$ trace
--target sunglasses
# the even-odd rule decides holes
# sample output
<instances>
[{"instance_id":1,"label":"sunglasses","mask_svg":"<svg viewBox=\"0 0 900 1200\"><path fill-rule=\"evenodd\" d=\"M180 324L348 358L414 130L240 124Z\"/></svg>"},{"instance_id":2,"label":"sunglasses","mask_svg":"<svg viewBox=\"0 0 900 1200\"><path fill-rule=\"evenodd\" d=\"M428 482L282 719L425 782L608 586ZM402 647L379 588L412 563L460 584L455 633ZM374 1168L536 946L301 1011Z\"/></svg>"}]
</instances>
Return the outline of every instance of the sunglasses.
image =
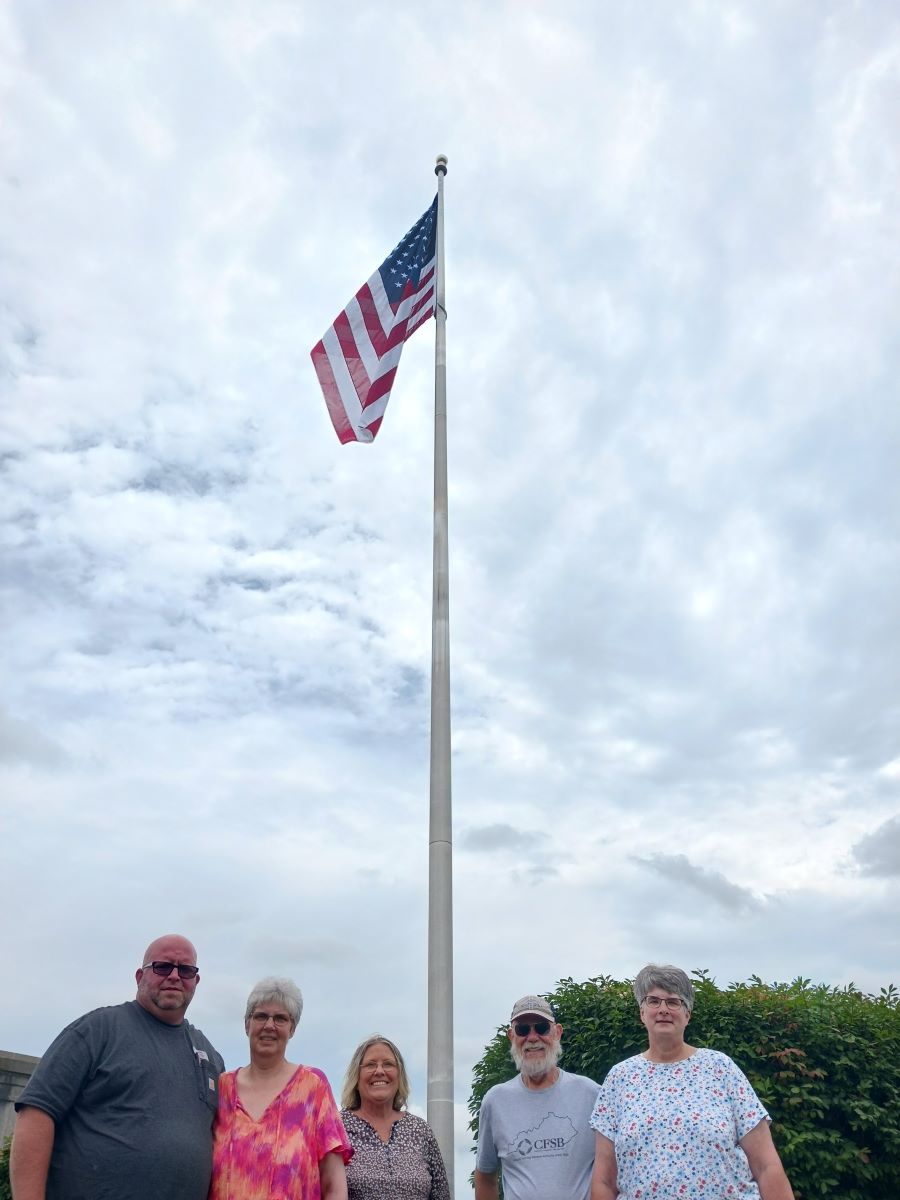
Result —
<instances>
[{"instance_id":1,"label":"sunglasses","mask_svg":"<svg viewBox=\"0 0 900 1200\"><path fill-rule=\"evenodd\" d=\"M197 965L181 964L164 961L155 961L143 964L143 969L151 968L154 974L161 977L168 977L173 970L177 970L178 976L181 980L188 980L193 979L198 975L199 969Z\"/></svg>"},{"instance_id":2,"label":"sunglasses","mask_svg":"<svg viewBox=\"0 0 900 1200\"><path fill-rule=\"evenodd\" d=\"M532 1029L540 1036L546 1035L550 1030L552 1023L545 1019L540 1019L533 1022L516 1022L513 1027L517 1036L522 1037L528 1036Z\"/></svg>"}]
</instances>

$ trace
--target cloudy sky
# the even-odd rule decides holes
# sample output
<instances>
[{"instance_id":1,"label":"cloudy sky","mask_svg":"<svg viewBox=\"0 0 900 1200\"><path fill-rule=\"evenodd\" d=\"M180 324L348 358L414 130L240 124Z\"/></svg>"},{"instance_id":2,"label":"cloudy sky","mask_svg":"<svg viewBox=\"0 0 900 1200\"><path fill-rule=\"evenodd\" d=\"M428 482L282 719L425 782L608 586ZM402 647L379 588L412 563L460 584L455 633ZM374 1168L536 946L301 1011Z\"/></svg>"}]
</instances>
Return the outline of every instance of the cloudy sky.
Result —
<instances>
[{"instance_id":1,"label":"cloudy sky","mask_svg":"<svg viewBox=\"0 0 900 1200\"><path fill-rule=\"evenodd\" d=\"M650 958L709 969L718 980L806 977L873 990L900 979L896 914L900 876L898 321L900 306L900 15L889 1L496 3L335 5L297 0L10 1L0 12L0 419L3 675L0 696L0 861L6 904L0 944L13 986L0 994L1 1047L35 1054L82 1010L128 997L144 944L171 929L197 941L203 979L191 1014L235 1066L246 1060L241 1014L248 987L267 972L293 975L307 998L294 1050L338 1082L353 1046L375 1028L398 1038L413 1067L415 1106L424 1107L433 323L408 343L384 426L373 446L338 445L307 355L336 313L431 202L435 154L449 155L446 200L458 1146L458 1194L470 1167L464 1111L471 1067L519 994L602 973L627 978Z\"/></svg>"}]
</instances>

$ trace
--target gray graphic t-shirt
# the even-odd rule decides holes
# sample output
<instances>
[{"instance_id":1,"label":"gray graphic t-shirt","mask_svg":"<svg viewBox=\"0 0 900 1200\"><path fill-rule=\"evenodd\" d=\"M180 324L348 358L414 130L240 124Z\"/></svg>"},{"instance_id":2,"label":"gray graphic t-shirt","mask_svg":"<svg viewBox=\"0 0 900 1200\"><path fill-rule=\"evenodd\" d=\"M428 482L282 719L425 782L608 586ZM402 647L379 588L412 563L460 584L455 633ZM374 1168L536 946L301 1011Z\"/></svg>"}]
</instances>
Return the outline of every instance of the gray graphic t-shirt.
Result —
<instances>
[{"instance_id":1,"label":"gray graphic t-shirt","mask_svg":"<svg viewBox=\"0 0 900 1200\"><path fill-rule=\"evenodd\" d=\"M501 1168L505 1200L589 1200L595 1140L589 1121L599 1088L597 1084L588 1078L561 1071L558 1080L548 1089L528 1089L520 1076L490 1089L484 1098L479 1117L479 1133L476 1168L489 1174Z\"/></svg>"}]
</instances>

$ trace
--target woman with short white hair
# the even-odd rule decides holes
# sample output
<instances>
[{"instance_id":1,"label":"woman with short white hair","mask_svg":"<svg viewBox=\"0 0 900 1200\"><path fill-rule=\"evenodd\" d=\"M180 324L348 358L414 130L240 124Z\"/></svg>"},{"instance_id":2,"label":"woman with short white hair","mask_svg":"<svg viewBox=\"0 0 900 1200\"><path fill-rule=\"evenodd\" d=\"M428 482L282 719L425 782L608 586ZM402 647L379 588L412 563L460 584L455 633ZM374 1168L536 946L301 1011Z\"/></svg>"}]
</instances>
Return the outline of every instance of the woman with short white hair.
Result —
<instances>
[{"instance_id":1,"label":"woman with short white hair","mask_svg":"<svg viewBox=\"0 0 900 1200\"><path fill-rule=\"evenodd\" d=\"M219 1107L214 1127L213 1172L209 1200L347 1200L345 1164L353 1154L326 1078L320 1070L287 1061L286 1051L301 1016L303 1003L299 988L291 980L271 977L262 980L252 989L245 1009L245 1030L249 1039L250 1063L236 1071L223 1073L219 1080Z\"/></svg>"},{"instance_id":2,"label":"woman with short white hair","mask_svg":"<svg viewBox=\"0 0 900 1200\"><path fill-rule=\"evenodd\" d=\"M676 967L650 964L638 973L633 988L649 1044L647 1050L612 1067L601 1088L590 1122L597 1134L591 1200L636 1200L647 1196L659 1200L712 1200L728 1196L750 1200L793 1200L793 1193L770 1134L768 1114L744 1074L726 1054L689 1045L683 1037L695 1003L692 983L685 972Z\"/></svg>"}]
</instances>

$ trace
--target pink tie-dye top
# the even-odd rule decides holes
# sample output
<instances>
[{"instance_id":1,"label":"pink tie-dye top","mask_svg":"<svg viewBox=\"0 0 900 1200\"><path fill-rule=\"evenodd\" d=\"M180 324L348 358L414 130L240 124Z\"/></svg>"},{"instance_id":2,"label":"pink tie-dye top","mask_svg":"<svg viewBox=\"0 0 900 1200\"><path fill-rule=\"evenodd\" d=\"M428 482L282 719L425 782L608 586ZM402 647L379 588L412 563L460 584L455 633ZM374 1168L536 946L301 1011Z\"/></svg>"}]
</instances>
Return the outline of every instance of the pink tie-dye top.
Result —
<instances>
[{"instance_id":1,"label":"pink tie-dye top","mask_svg":"<svg viewBox=\"0 0 900 1200\"><path fill-rule=\"evenodd\" d=\"M321 1200L319 1163L328 1153L339 1152L346 1164L353 1153L325 1076L314 1068L300 1066L279 1094L256 1122L247 1114L236 1092L236 1071L220 1075L218 1111L214 1126L213 1169L209 1200Z\"/></svg>"}]
</instances>

